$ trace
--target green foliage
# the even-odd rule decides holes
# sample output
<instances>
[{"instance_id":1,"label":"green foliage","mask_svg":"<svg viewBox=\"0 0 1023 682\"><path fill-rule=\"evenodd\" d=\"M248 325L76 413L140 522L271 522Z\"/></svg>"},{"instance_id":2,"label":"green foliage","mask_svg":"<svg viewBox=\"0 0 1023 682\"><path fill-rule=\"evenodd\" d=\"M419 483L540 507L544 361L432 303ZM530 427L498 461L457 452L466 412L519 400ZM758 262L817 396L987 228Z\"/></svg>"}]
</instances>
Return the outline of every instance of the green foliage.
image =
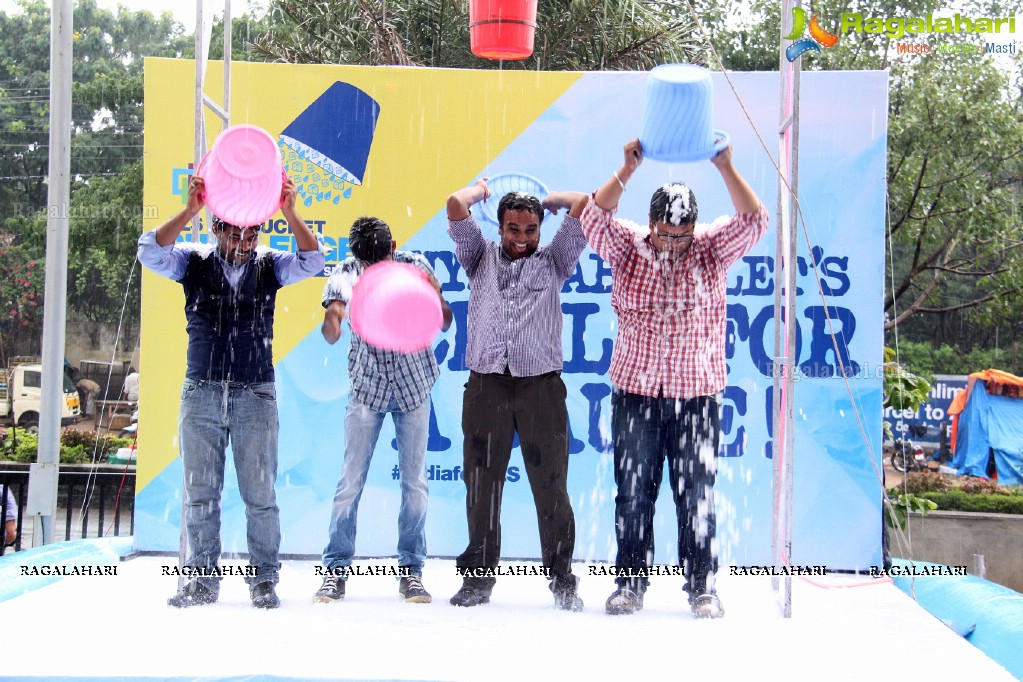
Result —
<instances>
[{"instance_id":1,"label":"green foliage","mask_svg":"<svg viewBox=\"0 0 1023 682\"><path fill-rule=\"evenodd\" d=\"M899 359L905 367L916 373L925 375L940 374L959 374L964 375L991 368L1000 369L1018 375L1023 368L1023 358L1018 358L1005 349L987 349L977 346L965 351L947 344L942 344L936 347L928 342L899 341Z\"/></svg>"},{"instance_id":2,"label":"green foliage","mask_svg":"<svg viewBox=\"0 0 1023 682\"><path fill-rule=\"evenodd\" d=\"M187 43L182 28L168 13L156 19L150 12L132 12L122 8L117 14L97 7L95 0L76 0L74 9L71 174L84 180L116 174L126 164L141 158L143 118L142 103L143 55L181 56ZM0 12L0 176L7 178L0 186L0 225L11 217L30 215L46 207L48 166L50 4L41 0L18 0L19 12L8 15Z\"/></svg>"},{"instance_id":3,"label":"green foliage","mask_svg":"<svg viewBox=\"0 0 1023 682\"><path fill-rule=\"evenodd\" d=\"M998 513L1023 514L1023 486L1001 486L991 480L974 477L953 477L930 471L908 473L902 485L891 488L887 492L896 509L896 513L904 522L905 510L922 511L912 506L921 500L928 501L945 511L966 511ZM901 522L899 527L905 527Z\"/></svg>"},{"instance_id":4,"label":"green foliage","mask_svg":"<svg viewBox=\"0 0 1023 682\"><path fill-rule=\"evenodd\" d=\"M894 361L895 353L891 348L885 348L885 362L883 366L883 381L882 385L883 395L882 409L886 409L890 407L899 410L915 410L921 405L927 402L931 387L928 381L908 371L899 363ZM885 439L892 439L891 426L886 420L883 424Z\"/></svg>"},{"instance_id":5,"label":"green foliage","mask_svg":"<svg viewBox=\"0 0 1023 682\"><path fill-rule=\"evenodd\" d=\"M77 449L84 454L84 461L104 461L109 454L116 453L118 449L131 446L131 439L117 438L107 435L98 435L92 431L85 431L74 429L64 429L61 434L61 448Z\"/></svg>"},{"instance_id":6,"label":"green foliage","mask_svg":"<svg viewBox=\"0 0 1023 682\"><path fill-rule=\"evenodd\" d=\"M328 3L309 3L302 0L272 0L268 9L269 32L255 43L255 51L271 59L295 63L322 63L425 66L480 69L571 70L615 70L646 69L663 62L704 62L707 57L688 12L679 3L653 0L538 0L534 55L524 60L499 62L475 57L470 50L468 2L447 2L443 0L408 0L396 3L383 0L340 0Z\"/></svg>"},{"instance_id":7,"label":"green foliage","mask_svg":"<svg viewBox=\"0 0 1023 682\"><path fill-rule=\"evenodd\" d=\"M926 513L939 507L935 502L925 497L919 497L910 493L899 493L898 495L890 498L891 506L885 506L885 519L888 526L905 530L908 512Z\"/></svg>"},{"instance_id":8,"label":"green foliage","mask_svg":"<svg viewBox=\"0 0 1023 682\"><path fill-rule=\"evenodd\" d=\"M904 338L920 341L937 339L965 350L1015 342L1023 332L1023 233L1019 210L1023 177L1023 59L996 61L990 56L897 54L898 42L977 42L973 35L947 34L891 39L883 34L843 33L837 46L801 57L801 70L886 69L889 73L888 191L892 253L886 279L886 330L902 324ZM779 41L779 26L789 27L790 18L779 16L779 4L760 0L699 0L697 11L710 28L716 50L727 69L777 70L785 40ZM825 0L806 8L828 30L837 33L842 12L860 12L866 17L924 16L948 6L936 0ZM968 1L955 6L965 16L1005 17L1012 8L994 1ZM923 368L899 358L916 372L961 373L946 366Z\"/></svg>"},{"instance_id":9,"label":"green foliage","mask_svg":"<svg viewBox=\"0 0 1023 682\"><path fill-rule=\"evenodd\" d=\"M41 258L32 257L32 249L23 245L0 247L0 334L8 348L18 351L24 348L33 348L38 346L43 310L43 298L45 269Z\"/></svg>"},{"instance_id":10,"label":"green foliage","mask_svg":"<svg viewBox=\"0 0 1023 682\"><path fill-rule=\"evenodd\" d=\"M0 458L18 462L30 463L36 461L36 455L38 448L38 435L28 433L20 428L12 428L7 430L0 448Z\"/></svg>"},{"instance_id":11,"label":"green foliage","mask_svg":"<svg viewBox=\"0 0 1023 682\"><path fill-rule=\"evenodd\" d=\"M894 361L894 351L887 347L885 351L886 361L883 366L883 390L884 396L882 407L886 408L891 407L898 410L915 410L921 405L927 402L931 386L928 381L908 371L900 364Z\"/></svg>"},{"instance_id":12,"label":"green foliage","mask_svg":"<svg viewBox=\"0 0 1023 682\"><path fill-rule=\"evenodd\" d=\"M132 441L128 439L116 438L106 435L98 436L92 432L73 429L66 429L61 432L59 460L64 464L75 464L105 461L107 455L114 453L120 448L129 447ZM37 461L38 443L38 436L18 428L8 430L0 441L0 459L26 463L31 463Z\"/></svg>"},{"instance_id":13,"label":"green foliage","mask_svg":"<svg viewBox=\"0 0 1023 682\"><path fill-rule=\"evenodd\" d=\"M1023 514L1023 494L1018 493L1009 495L1004 494L988 495L971 494L959 490L945 493L924 493L924 497L933 502L941 509L945 511L956 511L1011 514Z\"/></svg>"}]
</instances>

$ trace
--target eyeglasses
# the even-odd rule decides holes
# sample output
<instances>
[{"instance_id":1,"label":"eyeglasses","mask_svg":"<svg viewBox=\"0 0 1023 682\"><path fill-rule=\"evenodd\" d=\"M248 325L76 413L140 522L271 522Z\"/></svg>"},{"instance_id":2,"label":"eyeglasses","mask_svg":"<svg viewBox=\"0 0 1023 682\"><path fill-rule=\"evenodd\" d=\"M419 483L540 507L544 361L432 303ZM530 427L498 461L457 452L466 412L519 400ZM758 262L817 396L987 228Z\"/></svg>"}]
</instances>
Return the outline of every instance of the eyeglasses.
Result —
<instances>
[{"instance_id":1,"label":"eyeglasses","mask_svg":"<svg viewBox=\"0 0 1023 682\"><path fill-rule=\"evenodd\" d=\"M692 232L677 235L668 233L661 232L660 230L655 228L655 233L662 239L673 241L679 241L687 239L691 239L693 236Z\"/></svg>"}]
</instances>

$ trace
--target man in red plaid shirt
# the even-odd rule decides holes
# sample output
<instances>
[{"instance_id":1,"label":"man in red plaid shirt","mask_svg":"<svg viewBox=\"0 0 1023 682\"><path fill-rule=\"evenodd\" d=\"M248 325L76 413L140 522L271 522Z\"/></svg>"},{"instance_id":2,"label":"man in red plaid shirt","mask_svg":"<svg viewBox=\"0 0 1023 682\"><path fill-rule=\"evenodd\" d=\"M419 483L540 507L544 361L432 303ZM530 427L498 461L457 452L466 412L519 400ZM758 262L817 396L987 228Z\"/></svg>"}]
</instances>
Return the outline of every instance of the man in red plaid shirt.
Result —
<instances>
[{"instance_id":1,"label":"man in red plaid shirt","mask_svg":"<svg viewBox=\"0 0 1023 682\"><path fill-rule=\"evenodd\" d=\"M614 212L627 183L644 158L639 139L624 145L624 163L595 193L576 202L570 214L580 217L589 244L612 268L612 305L620 319L609 375L612 385L612 425L616 485L617 588L605 604L609 614L629 614L641 609L654 554L653 519L663 462L667 460L678 522L679 557L684 563L689 604L696 618L717 618L725 613L713 586L717 565L713 490L720 433L719 394L726 384L725 349L727 268L751 249L767 229L767 214L753 190L733 166L730 146L710 159L721 174L737 213L732 218L697 227L697 204L692 190L682 183L669 183L657 189L651 198L648 227L615 219Z\"/></svg>"}]
</instances>

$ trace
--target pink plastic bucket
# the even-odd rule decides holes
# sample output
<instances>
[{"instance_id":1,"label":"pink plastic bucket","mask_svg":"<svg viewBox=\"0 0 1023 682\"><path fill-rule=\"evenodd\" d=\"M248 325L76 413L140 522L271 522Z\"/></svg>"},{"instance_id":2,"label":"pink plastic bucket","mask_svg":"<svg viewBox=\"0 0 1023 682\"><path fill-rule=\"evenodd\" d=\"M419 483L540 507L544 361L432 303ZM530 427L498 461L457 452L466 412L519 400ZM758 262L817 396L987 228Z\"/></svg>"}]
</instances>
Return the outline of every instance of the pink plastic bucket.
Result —
<instances>
[{"instance_id":1,"label":"pink plastic bucket","mask_svg":"<svg viewBox=\"0 0 1023 682\"><path fill-rule=\"evenodd\" d=\"M354 288L348 312L352 328L366 343L379 348L405 353L417 352L429 348L442 325L442 313L440 301L436 291L424 272L412 265L387 260L368 267L359 278Z\"/></svg>"},{"instance_id":2,"label":"pink plastic bucket","mask_svg":"<svg viewBox=\"0 0 1023 682\"><path fill-rule=\"evenodd\" d=\"M265 131L257 126L244 124L231 127L223 131L201 161L195 173L205 181L204 202L215 215L225 222L239 226L253 226L262 224L280 209L283 181L287 178L275 140Z\"/></svg>"}]
</instances>

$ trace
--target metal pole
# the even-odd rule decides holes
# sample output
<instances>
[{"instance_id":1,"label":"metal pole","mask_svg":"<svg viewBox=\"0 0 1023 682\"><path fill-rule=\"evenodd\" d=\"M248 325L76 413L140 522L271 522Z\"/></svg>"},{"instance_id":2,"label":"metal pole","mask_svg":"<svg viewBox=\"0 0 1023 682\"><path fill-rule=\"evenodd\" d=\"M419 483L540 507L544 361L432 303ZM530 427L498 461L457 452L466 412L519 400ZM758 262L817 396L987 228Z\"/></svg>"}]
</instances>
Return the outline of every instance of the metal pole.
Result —
<instances>
[{"instance_id":1,"label":"metal pole","mask_svg":"<svg viewBox=\"0 0 1023 682\"><path fill-rule=\"evenodd\" d=\"M63 385L64 377L63 365L65 338L70 187L71 103L73 11L71 0L53 0L51 7L50 84L50 118L46 256L42 350L42 397L39 426L39 442L37 462L31 465L27 512L35 517L37 525L33 532L33 546L53 543L53 521L56 514L61 419L64 397Z\"/></svg>"},{"instance_id":2,"label":"metal pole","mask_svg":"<svg viewBox=\"0 0 1023 682\"><path fill-rule=\"evenodd\" d=\"M775 318L773 397L773 442L774 488L772 554L775 565L792 566L792 531L794 392L796 360L795 353L798 329L796 322L796 289L798 232L796 228L798 206L795 201L798 173L799 61L789 63L785 55L785 42L781 39L779 53L780 95L779 128L779 165L780 175L778 187L774 314ZM791 575L784 578L782 605L784 617L791 618ZM783 0L782 21L792 15L792 8L800 6L800 0ZM778 579L772 578L772 586L778 590ZM780 37L792 30L783 26Z\"/></svg>"},{"instance_id":3,"label":"metal pole","mask_svg":"<svg viewBox=\"0 0 1023 682\"><path fill-rule=\"evenodd\" d=\"M195 57L194 122L194 159L193 170L198 171L199 165L205 150L205 140L203 120L204 114L203 96L206 55L205 32L204 0L196 0ZM199 220L193 219L191 229L192 244L197 244L199 240Z\"/></svg>"}]
</instances>

